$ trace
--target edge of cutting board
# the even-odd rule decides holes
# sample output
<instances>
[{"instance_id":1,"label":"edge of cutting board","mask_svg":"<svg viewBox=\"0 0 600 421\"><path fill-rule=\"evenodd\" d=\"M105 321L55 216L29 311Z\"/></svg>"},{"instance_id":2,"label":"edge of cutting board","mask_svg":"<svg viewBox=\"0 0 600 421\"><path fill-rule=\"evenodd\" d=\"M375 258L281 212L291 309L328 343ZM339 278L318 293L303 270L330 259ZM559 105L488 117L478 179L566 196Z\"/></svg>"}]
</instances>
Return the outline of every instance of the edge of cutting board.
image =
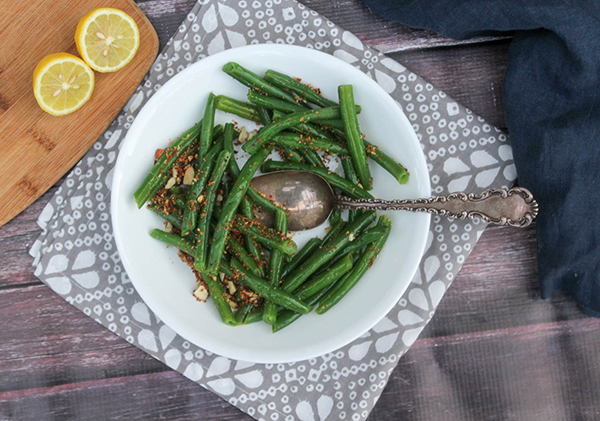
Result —
<instances>
[{"instance_id":1,"label":"edge of cutting board","mask_svg":"<svg viewBox=\"0 0 600 421\"><path fill-rule=\"evenodd\" d=\"M0 61L0 226L4 225L37 199L71 169L105 131L133 94L157 56L159 45L158 37L152 25L133 0L54 0L50 2L43 0L31 0L27 2L12 2L0 18L0 39L13 46L3 44L3 54ZM64 51L77 55L74 39L75 29L80 18L95 7L115 7L123 10L134 18L140 31L140 46L132 62L117 72L104 74L96 73L96 84L92 97L82 108L67 116L55 117L42 111L35 100L32 89L32 74L37 62L47 54ZM104 160L111 160L117 157L105 156ZM106 173L98 181L105 182Z\"/></svg>"}]
</instances>

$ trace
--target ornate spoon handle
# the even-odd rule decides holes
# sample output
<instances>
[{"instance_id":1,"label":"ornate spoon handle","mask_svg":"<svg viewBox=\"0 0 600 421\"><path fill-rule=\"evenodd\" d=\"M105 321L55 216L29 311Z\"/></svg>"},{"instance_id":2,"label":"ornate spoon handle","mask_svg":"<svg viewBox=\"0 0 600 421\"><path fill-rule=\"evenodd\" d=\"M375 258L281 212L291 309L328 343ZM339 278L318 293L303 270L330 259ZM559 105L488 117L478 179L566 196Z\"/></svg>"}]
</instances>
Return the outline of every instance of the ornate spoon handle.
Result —
<instances>
[{"instance_id":1,"label":"ornate spoon handle","mask_svg":"<svg viewBox=\"0 0 600 421\"><path fill-rule=\"evenodd\" d=\"M459 219L479 217L488 223L518 227L525 227L531 224L538 212L538 205L530 191L523 188L513 188L509 190L503 189L495 189L487 190L480 194L452 193L446 196L439 196L426 199L404 200L354 199L339 196L336 200L336 207L340 209L388 210L405 210L415 212L426 212Z\"/></svg>"}]
</instances>

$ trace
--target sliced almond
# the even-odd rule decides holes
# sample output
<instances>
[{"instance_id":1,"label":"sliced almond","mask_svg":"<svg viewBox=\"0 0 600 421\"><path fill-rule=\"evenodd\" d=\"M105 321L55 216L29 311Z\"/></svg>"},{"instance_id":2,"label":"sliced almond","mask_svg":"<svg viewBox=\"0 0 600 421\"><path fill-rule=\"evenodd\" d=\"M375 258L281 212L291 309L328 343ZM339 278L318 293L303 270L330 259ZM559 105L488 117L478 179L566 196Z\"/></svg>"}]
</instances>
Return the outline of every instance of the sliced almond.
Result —
<instances>
[{"instance_id":1,"label":"sliced almond","mask_svg":"<svg viewBox=\"0 0 600 421\"><path fill-rule=\"evenodd\" d=\"M208 291L204 284L202 284L198 286L198 288L194 291L194 295L198 300L206 302L207 299L209 295Z\"/></svg>"},{"instance_id":2,"label":"sliced almond","mask_svg":"<svg viewBox=\"0 0 600 421\"><path fill-rule=\"evenodd\" d=\"M197 201L198 203L202 203L204 200L204 194L203 196L202 194L198 196Z\"/></svg>"},{"instance_id":3,"label":"sliced almond","mask_svg":"<svg viewBox=\"0 0 600 421\"><path fill-rule=\"evenodd\" d=\"M228 299L226 300L228 304L229 304L231 308L236 309L238 308L238 304L231 300L232 299Z\"/></svg>"},{"instance_id":4,"label":"sliced almond","mask_svg":"<svg viewBox=\"0 0 600 421\"><path fill-rule=\"evenodd\" d=\"M172 170L172 174L174 178L177 178L178 176L178 172L177 168L173 168Z\"/></svg>"},{"instance_id":5,"label":"sliced almond","mask_svg":"<svg viewBox=\"0 0 600 421\"><path fill-rule=\"evenodd\" d=\"M184 185L190 185L192 184L194 179L195 173L193 166L189 166L186 170L184 175L183 182Z\"/></svg>"},{"instance_id":6,"label":"sliced almond","mask_svg":"<svg viewBox=\"0 0 600 421\"><path fill-rule=\"evenodd\" d=\"M248 134L245 127L242 127L239 134L238 139L239 142L242 143L248 140Z\"/></svg>"},{"instance_id":7,"label":"sliced almond","mask_svg":"<svg viewBox=\"0 0 600 421\"><path fill-rule=\"evenodd\" d=\"M231 281L228 281L227 285L229 293L232 295L235 294L236 290L235 284Z\"/></svg>"},{"instance_id":8,"label":"sliced almond","mask_svg":"<svg viewBox=\"0 0 600 421\"><path fill-rule=\"evenodd\" d=\"M165 189L171 189L176 183L176 179L173 177L171 177L167 182L165 186Z\"/></svg>"},{"instance_id":9,"label":"sliced almond","mask_svg":"<svg viewBox=\"0 0 600 421\"><path fill-rule=\"evenodd\" d=\"M225 274L221 272L220 271L219 276L221 281L224 281L225 277Z\"/></svg>"}]
</instances>

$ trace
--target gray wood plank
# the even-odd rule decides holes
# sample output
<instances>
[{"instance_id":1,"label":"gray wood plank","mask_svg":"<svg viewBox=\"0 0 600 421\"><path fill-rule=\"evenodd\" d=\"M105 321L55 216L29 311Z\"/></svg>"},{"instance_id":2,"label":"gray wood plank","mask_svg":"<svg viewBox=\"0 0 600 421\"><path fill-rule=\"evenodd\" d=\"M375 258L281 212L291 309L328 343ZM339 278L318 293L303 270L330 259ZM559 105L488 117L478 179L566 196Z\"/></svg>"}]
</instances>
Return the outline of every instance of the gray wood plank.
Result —
<instances>
[{"instance_id":1,"label":"gray wood plank","mask_svg":"<svg viewBox=\"0 0 600 421\"><path fill-rule=\"evenodd\" d=\"M45 387L83 381L168 370L168 368L142 351L132 346L69 304L44 285L35 285L11 290L0 290L0 313L3 327L0 331L0 392L5 391Z\"/></svg>"},{"instance_id":2,"label":"gray wood plank","mask_svg":"<svg viewBox=\"0 0 600 421\"><path fill-rule=\"evenodd\" d=\"M596 420L600 414L600 398L597 392L600 382L598 359L600 348L600 319L585 319L554 322L511 329L502 329L430 339L419 339L400 361L368 421L391 420L436 420L455 421L504 420L510 419L559 421L566 420Z\"/></svg>"},{"instance_id":3,"label":"gray wood plank","mask_svg":"<svg viewBox=\"0 0 600 421\"><path fill-rule=\"evenodd\" d=\"M20 390L0 393L0 419L15 420L149 420L188 420L245 421L254 419L240 411L208 390L202 388L174 371L161 372L119 377L97 381L80 382L37 389Z\"/></svg>"}]
</instances>

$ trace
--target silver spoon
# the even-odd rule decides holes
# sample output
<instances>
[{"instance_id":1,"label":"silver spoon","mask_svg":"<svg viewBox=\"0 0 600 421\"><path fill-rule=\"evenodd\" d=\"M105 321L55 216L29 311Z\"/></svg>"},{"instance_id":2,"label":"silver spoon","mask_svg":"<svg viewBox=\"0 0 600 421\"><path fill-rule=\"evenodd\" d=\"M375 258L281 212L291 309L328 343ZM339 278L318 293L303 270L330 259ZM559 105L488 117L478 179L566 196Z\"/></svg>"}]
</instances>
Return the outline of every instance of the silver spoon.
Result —
<instances>
[{"instance_id":1,"label":"silver spoon","mask_svg":"<svg viewBox=\"0 0 600 421\"><path fill-rule=\"evenodd\" d=\"M478 217L489 223L519 227L525 227L531 224L538 212L538 205L529 191L523 188L485 190L482 194L453 193L443 196L410 200L352 199L341 196L336 197L329 183L318 175L303 171L278 171L255 177L252 181L252 185L267 197L289 210L288 227L290 231L299 231L317 227L326 221L334 208L343 209L382 210L405 210L413 212L426 212L459 219ZM268 226L273 226L273 214L261 211L257 213L257 220Z\"/></svg>"}]
</instances>

